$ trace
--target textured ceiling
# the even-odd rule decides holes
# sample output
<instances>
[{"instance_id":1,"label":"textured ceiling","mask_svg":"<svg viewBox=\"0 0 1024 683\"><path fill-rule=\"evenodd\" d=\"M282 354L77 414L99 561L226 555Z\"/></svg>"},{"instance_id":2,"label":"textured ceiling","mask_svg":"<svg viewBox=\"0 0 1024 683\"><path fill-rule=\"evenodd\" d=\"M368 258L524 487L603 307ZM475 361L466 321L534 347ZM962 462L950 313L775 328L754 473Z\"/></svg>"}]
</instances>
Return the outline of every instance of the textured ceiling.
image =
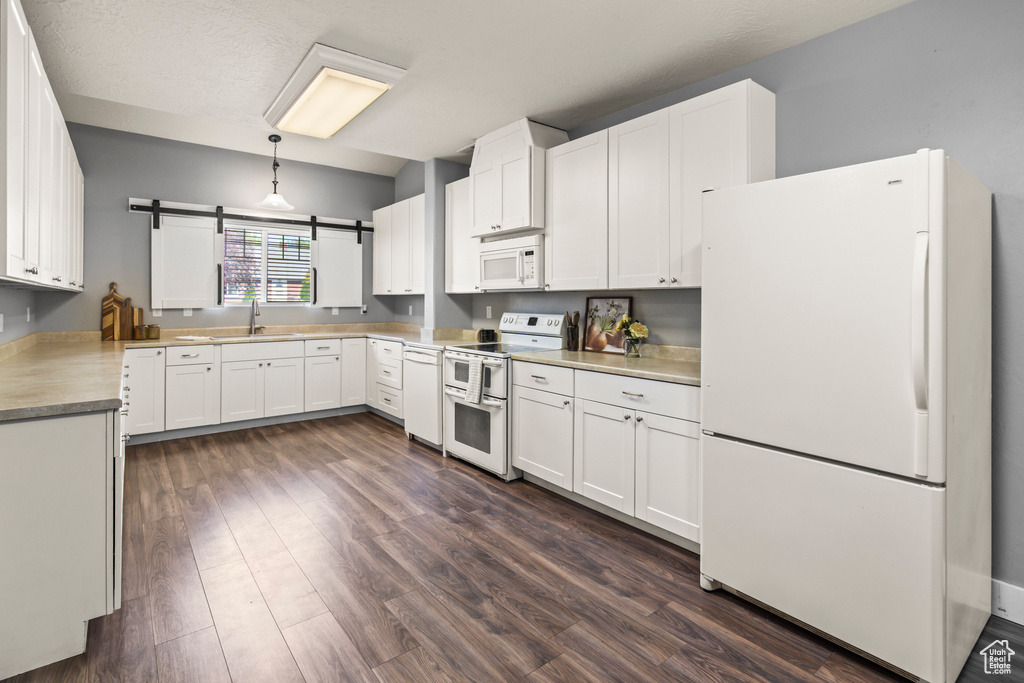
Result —
<instances>
[{"instance_id":1,"label":"textured ceiling","mask_svg":"<svg viewBox=\"0 0 1024 683\"><path fill-rule=\"evenodd\" d=\"M904 4L909 0L478 0L190 0L22 0L63 113L71 121L262 154L270 152L263 113L315 41L408 69L404 79L329 141L284 134L280 157L393 175L407 159L450 158L481 135L523 116L565 130Z\"/></svg>"}]
</instances>

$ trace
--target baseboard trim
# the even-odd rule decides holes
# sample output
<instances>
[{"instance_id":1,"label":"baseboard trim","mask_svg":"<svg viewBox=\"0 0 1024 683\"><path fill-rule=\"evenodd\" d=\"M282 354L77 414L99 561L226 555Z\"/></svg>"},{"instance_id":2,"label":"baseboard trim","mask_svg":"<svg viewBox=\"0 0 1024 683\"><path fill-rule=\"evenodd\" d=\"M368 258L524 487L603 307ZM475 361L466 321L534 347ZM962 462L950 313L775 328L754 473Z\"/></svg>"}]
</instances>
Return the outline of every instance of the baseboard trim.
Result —
<instances>
[{"instance_id":1,"label":"baseboard trim","mask_svg":"<svg viewBox=\"0 0 1024 683\"><path fill-rule=\"evenodd\" d=\"M1024 587L992 579L992 614L1024 626Z\"/></svg>"},{"instance_id":2,"label":"baseboard trim","mask_svg":"<svg viewBox=\"0 0 1024 683\"><path fill-rule=\"evenodd\" d=\"M269 418L232 422L137 435L132 435L129 445L137 445L170 440L253 428L302 421L366 412L368 408L364 405L321 411L299 413ZM371 409L370 410L390 420L395 420L390 416Z\"/></svg>"}]
</instances>

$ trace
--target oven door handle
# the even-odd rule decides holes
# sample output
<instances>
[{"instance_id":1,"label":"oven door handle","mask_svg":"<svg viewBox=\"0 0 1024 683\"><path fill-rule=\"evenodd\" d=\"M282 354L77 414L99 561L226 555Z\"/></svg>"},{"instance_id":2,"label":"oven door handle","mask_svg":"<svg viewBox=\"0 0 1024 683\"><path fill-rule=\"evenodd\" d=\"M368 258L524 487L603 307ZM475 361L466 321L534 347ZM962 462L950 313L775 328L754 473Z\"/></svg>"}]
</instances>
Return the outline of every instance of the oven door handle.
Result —
<instances>
[{"instance_id":1,"label":"oven door handle","mask_svg":"<svg viewBox=\"0 0 1024 683\"><path fill-rule=\"evenodd\" d=\"M503 407L503 402L495 400L489 400L485 398L481 398L480 405L499 408Z\"/></svg>"},{"instance_id":2,"label":"oven door handle","mask_svg":"<svg viewBox=\"0 0 1024 683\"><path fill-rule=\"evenodd\" d=\"M456 398L465 399L466 397L466 392L446 386L444 390L445 394L452 396Z\"/></svg>"},{"instance_id":3,"label":"oven door handle","mask_svg":"<svg viewBox=\"0 0 1024 683\"><path fill-rule=\"evenodd\" d=\"M446 386L444 389L445 394L464 401L467 397L465 391ZM505 405L503 401L482 397L478 405L489 407L501 408Z\"/></svg>"}]
</instances>

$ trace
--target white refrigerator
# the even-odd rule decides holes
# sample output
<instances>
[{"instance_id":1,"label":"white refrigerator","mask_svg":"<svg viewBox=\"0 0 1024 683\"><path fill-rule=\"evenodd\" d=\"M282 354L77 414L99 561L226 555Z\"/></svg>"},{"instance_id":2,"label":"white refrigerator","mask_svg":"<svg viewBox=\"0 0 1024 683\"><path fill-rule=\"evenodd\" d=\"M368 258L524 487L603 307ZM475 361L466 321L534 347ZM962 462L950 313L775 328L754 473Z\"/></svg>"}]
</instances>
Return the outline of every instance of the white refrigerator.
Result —
<instances>
[{"instance_id":1,"label":"white refrigerator","mask_svg":"<svg viewBox=\"0 0 1024 683\"><path fill-rule=\"evenodd\" d=\"M702 585L707 589L724 587L803 623L887 665L927 681L955 681L991 611L991 194L979 181L939 150L923 150L907 156L705 193L702 310L702 412L703 494L701 556Z\"/></svg>"}]
</instances>

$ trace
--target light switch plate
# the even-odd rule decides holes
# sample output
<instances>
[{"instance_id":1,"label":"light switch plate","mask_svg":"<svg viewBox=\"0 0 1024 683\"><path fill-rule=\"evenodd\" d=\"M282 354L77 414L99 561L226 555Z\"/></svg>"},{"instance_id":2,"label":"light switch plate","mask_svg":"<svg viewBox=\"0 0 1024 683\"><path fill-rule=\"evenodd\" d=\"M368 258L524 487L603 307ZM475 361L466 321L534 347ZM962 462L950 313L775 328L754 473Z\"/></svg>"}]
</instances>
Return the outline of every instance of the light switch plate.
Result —
<instances>
[{"instance_id":1,"label":"light switch plate","mask_svg":"<svg viewBox=\"0 0 1024 683\"><path fill-rule=\"evenodd\" d=\"M152 309L152 316L155 317L162 317L162 309Z\"/></svg>"},{"instance_id":2,"label":"light switch plate","mask_svg":"<svg viewBox=\"0 0 1024 683\"><path fill-rule=\"evenodd\" d=\"M183 316L186 317L192 317L193 313L193 309L191 308L184 308L183 311Z\"/></svg>"},{"instance_id":3,"label":"light switch plate","mask_svg":"<svg viewBox=\"0 0 1024 683\"><path fill-rule=\"evenodd\" d=\"M26 320L27 322L31 322L31 308L27 306L26 311Z\"/></svg>"},{"instance_id":4,"label":"light switch plate","mask_svg":"<svg viewBox=\"0 0 1024 683\"><path fill-rule=\"evenodd\" d=\"M490 319L492 316L492 308L490 305L486 306L486 318Z\"/></svg>"},{"instance_id":5,"label":"light switch plate","mask_svg":"<svg viewBox=\"0 0 1024 683\"><path fill-rule=\"evenodd\" d=\"M409 315L413 315L413 305L409 305L408 308L408 313Z\"/></svg>"},{"instance_id":6,"label":"light switch plate","mask_svg":"<svg viewBox=\"0 0 1024 683\"><path fill-rule=\"evenodd\" d=\"M3 321L4 317L3 314L0 314L0 332L3 332Z\"/></svg>"},{"instance_id":7,"label":"light switch plate","mask_svg":"<svg viewBox=\"0 0 1024 683\"><path fill-rule=\"evenodd\" d=\"M337 307L332 307L331 310L332 315L338 315L339 313L339 308Z\"/></svg>"}]
</instances>

